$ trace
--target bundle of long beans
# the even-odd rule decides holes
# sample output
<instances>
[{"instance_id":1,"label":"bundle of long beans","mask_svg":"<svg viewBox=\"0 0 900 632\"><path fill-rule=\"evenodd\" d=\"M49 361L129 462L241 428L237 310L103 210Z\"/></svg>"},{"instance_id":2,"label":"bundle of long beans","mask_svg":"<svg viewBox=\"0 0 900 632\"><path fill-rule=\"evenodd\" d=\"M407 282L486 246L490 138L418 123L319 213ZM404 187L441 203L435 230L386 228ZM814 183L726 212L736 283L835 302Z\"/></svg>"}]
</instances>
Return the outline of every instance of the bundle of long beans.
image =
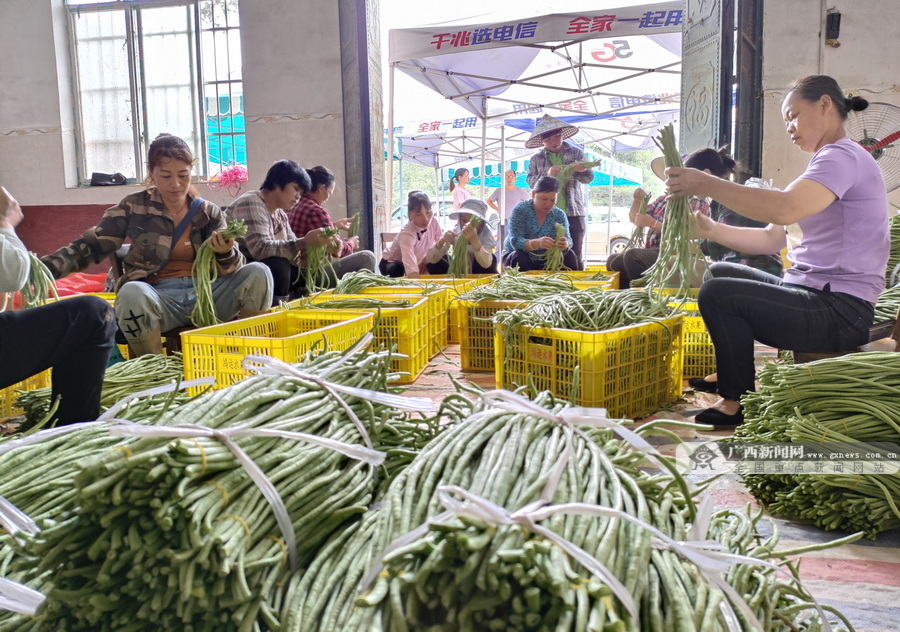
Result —
<instances>
[{"instance_id":1,"label":"bundle of long beans","mask_svg":"<svg viewBox=\"0 0 900 632\"><path fill-rule=\"evenodd\" d=\"M875 322L896 319L900 308L900 280L897 284L884 290L879 296L875 308Z\"/></svg>"},{"instance_id":2,"label":"bundle of long beans","mask_svg":"<svg viewBox=\"0 0 900 632\"><path fill-rule=\"evenodd\" d=\"M351 222L347 230L348 238L356 237L359 233L360 217L359 213L355 213L352 217Z\"/></svg>"},{"instance_id":3,"label":"bundle of long beans","mask_svg":"<svg viewBox=\"0 0 900 632\"><path fill-rule=\"evenodd\" d=\"M33 253L29 252L29 258L30 264L28 277L25 286L21 289L22 307L27 308L43 305L51 298L59 299L53 275L42 261Z\"/></svg>"},{"instance_id":4,"label":"bundle of long beans","mask_svg":"<svg viewBox=\"0 0 900 632\"><path fill-rule=\"evenodd\" d=\"M586 169L590 169L600 165L601 161L597 160L595 161L578 161L564 165L562 167L555 177L559 182L560 191L558 195L561 196L565 196L568 182L574 177L575 171L575 166L580 165Z\"/></svg>"},{"instance_id":5,"label":"bundle of long beans","mask_svg":"<svg viewBox=\"0 0 900 632\"><path fill-rule=\"evenodd\" d=\"M900 443L900 353L860 353L798 365L769 364L759 372L760 391L742 397L745 422L735 433L735 440L742 443L787 442L826 447L830 444L847 444L860 454L881 452L871 443L886 442ZM900 510L896 499L900 497L900 474L854 473L848 469L846 474L832 473L833 466L827 462L822 474L746 474L744 480L751 492L775 514L804 518L827 530L865 531L871 538L882 531L900 526ZM810 462L806 471L811 471L814 464Z\"/></svg>"},{"instance_id":6,"label":"bundle of long beans","mask_svg":"<svg viewBox=\"0 0 900 632\"><path fill-rule=\"evenodd\" d=\"M632 286L645 286L652 290L672 285L678 288L677 295L686 297L690 295L691 278L695 273L694 266L697 261L705 261L694 241L697 223L687 199L684 196L667 200L659 253L657 260L645 273L641 278L632 282ZM673 126L670 124L661 129L660 134L655 140L663 153L666 167L684 167L676 144Z\"/></svg>"},{"instance_id":7,"label":"bundle of long beans","mask_svg":"<svg viewBox=\"0 0 900 632\"><path fill-rule=\"evenodd\" d=\"M192 268L193 279L196 296L196 302L191 314L191 321L197 327L204 327L214 325L222 322L218 319L212 294L212 284L218 277L218 267L216 261L216 253L212 250L208 239L198 248ZM231 220L221 232L222 237L226 239L235 239L246 235L247 229L242 220Z\"/></svg>"},{"instance_id":8,"label":"bundle of long beans","mask_svg":"<svg viewBox=\"0 0 900 632\"><path fill-rule=\"evenodd\" d=\"M566 230L564 225L556 222L555 227L556 235L554 247L547 250L544 259L544 269L553 272L559 272L564 266L564 255L562 250L556 245L560 239L564 238L566 234Z\"/></svg>"},{"instance_id":9,"label":"bundle of long beans","mask_svg":"<svg viewBox=\"0 0 900 632\"><path fill-rule=\"evenodd\" d=\"M449 276L456 278L461 278L470 273L468 255L470 243L468 239L460 232L455 241L452 251L448 272ZM476 230L484 222L479 216L472 216L468 223Z\"/></svg>"},{"instance_id":10,"label":"bundle of long beans","mask_svg":"<svg viewBox=\"0 0 900 632\"><path fill-rule=\"evenodd\" d=\"M100 404L101 413L128 395L157 386L179 382L183 377L183 364L181 354L177 353L169 356L157 354L150 354L116 364L108 368L104 375ZM20 393L17 400L17 406L22 408L27 420L19 427L19 431L26 431L38 421L45 417L52 403L52 389L48 387ZM182 403L190 398L184 391L175 394L175 403Z\"/></svg>"},{"instance_id":11,"label":"bundle of long beans","mask_svg":"<svg viewBox=\"0 0 900 632\"><path fill-rule=\"evenodd\" d=\"M346 274L339 280L335 288L335 294L358 294L362 290L369 287L405 286L422 288L425 294L441 289L438 284L410 279L399 279L386 276L366 270L362 270Z\"/></svg>"},{"instance_id":12,"label":"bundle of long beans","mask_svg":"<svg viewBox=\"0 0 900 632\"><path fill-rule=\"evenodd\" d=\"M648 530L622 518L557 513L540 524L578 546L604 565L634 599L639 622L613 593L610 582L589 573L554 544L521 523L493 525L471 517L437 517L444 510L437 490L443 485L455 485L513 512L540 498L566 448L566 430L552 420L478 404L467 421L438 436L391 485L380 506L326 544L303 574L292 578L285 600L282 631L380 630L593 630L628 631L672 629L711 632L730 630L721 604L729 598L691 563L669 550L656 549ZM571 450L552 499L554 503L578 502L620 510L652 526L671 539L685 540L693 513L683 480L639 468L644 458L603 429L583 427L571 437ZM788 621L793 630L823 630L811 598L796 584L778 582L773 568L736 565L728 572L728 582L751 601L750 608L767 632L782 631ZM770 559L777 535L759 544L755 527L759 517L725 512L713 517L708 534L723 544L726 551ZM385 555L387 545L427 522L425 529ZM548 394L541 394L534 402L558 413L562 407ZM362 585L375 562L384 564L373 583ZM740 614L742 630L751 629Z\"/></svg>"},{"instance_id":13,"label":"bundle of long beans","mask_svg":"<svg viewBox=\"0 0 900 632\"><path fill-rule=\"evenodd\" d=\"M67 519L77 510L79 500L74 477L80 472L80 461L109 451L121 443L121 439L110 435L108 427L102 424L90 423L73 425L62 429L32 431L25 439L21 433L0 441L0 496L13 504L40 526ZM32 588L43 591L51 587L52 572L35 573L33 565L23 554L21 545L16 536L4 532L0 537L0 576L21 583L26 583ZM117 418L140 423L154 423L162 413L178 406L174 393L134 399L117 413ZM39 629L39 620L0 610L0 631L23 632Z\"/></svg>"},{"instance_id":14,"label":"bundle of long beans","mask_svg":"<svg viewBox=\"0 0 900 632\"><path fill-rule=\"evenodd\" d=\"M48 629L87 630L189 629L202 630L278 628L279 584L290 573L288 550L295 546L299 565L305 565L321 545L355 515L365 511L376 487L378 469L316 444L286 438L243 436L232 439L268 477L285 506L295 541L284 541L285 532L266 499L233 453L220 439L198 434L180 438L150 437L120 441L115 448L81 461L75 480L77 514L50 525L26 543L27 560L35 574L50 572L48 599L37 620ZM160 418L152 431L166 433L165 427L189 424L226 431L238 427L300 432L362 446L363 439L348 410L371 429L385 420L382 405L341 394L305 377L257 376L197 398ZM389 354L358 352L342 359L351 369L337 367L334 354L324 354L304 364L304 372L326 376L329 383L384 387L389 364Z\"/></svg>"},{"instance_id":15,"label":"bundle of long beans","mask_svg":"<svg viewBox=\"0 0 900 632\"><path fill-rule=\"evenodd\" d=\"M643 247L644 243L644 228L640 226L635 225L626 248L626 249ZM637 215L646 215L650 194L644 193L641 197L640 204L638 210Z\"/></svg>"},{"instance_id":16,"label":"bundle of long beans","mask_svg":"<svg viewBox=\"0 0 900 632\"><path fill-rule=\"evenodd\" d=\"M895 213L891 215L889 222L890 242L891 245L889 258L886 270L886 278L889 286L894 286L900 284L900 214Z\"/></svg>"},{"instance_id":17,"label":"bundle of long beans","mask_svg":"<svg viewBox=\"0 0 900 632\"><path fill-rule=\"evenodd\" d=\"M327 288L331 281L331 277L335 275L331 261L330 251L333 245L329 244L309 247L305 252L305 277L308 292L312 294ZM335 227L326 227L322 229L324 237L333 237L339 233Z\"/></svg>"}]
</instances>

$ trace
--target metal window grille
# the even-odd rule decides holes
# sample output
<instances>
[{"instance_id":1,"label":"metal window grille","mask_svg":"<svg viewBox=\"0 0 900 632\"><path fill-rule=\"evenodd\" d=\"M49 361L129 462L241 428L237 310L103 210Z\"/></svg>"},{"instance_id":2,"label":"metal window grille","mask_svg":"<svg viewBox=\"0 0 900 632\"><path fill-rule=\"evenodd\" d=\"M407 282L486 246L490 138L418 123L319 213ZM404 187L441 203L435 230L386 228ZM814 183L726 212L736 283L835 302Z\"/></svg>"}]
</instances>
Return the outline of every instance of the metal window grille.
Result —
<instances>
[{"instance_id":1,"label":"metal window grille","mask_svg":"<svg viewBox=\"0 0 900 632\"><path fill-rule=\"evenodd\" d=\"M238 10L238 0L119 0L104 2L69 0L69 27L73 49L73 84L78 122L76 132L80 177L85 183L93 172L120 172L139 182L147 176L144 160L150 141L164 131L183 138L195 153L195 175L205 179L234 164L246 165L246 154Z\"/></svg>"}]
</instances>

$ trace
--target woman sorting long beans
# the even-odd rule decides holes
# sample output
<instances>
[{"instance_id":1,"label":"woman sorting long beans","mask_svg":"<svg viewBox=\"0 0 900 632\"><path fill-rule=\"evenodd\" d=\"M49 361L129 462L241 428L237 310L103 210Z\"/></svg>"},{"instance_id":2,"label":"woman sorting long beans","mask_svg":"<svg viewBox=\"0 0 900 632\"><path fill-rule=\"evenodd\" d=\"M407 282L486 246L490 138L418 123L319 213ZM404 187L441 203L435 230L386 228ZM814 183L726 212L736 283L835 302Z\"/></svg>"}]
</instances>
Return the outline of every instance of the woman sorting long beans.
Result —
<instances>
[{"instance_id":1,"label":"woman sorting long beans","mask_svg":"<svg viewBox=\"0 0 900 632\"><path fill-rule=\"evenodd\" d=\"M857 96L846 97L832 77L819 75L802 78L787 88L780 106L791 141L802 150L814 154L805 172L782 191L742 186L695 169L668 168L666 184L670 196L708 196L747 218L770 223L764 228L728 226L696 213L701 236L748 254L771 254L786 246L785 225L798 223L803 235L800 244L788 254L792 265L782 278L749 267L730 264L715 265L712 278L702 285L698 298L699 309L715 347L720 400L696 416L697 421L721 427L733 427L743 422L740 397L754 388L754 340L783 350L831 352L849 350L867 342L877 297L884 287L889 245L886 192L881 172L869 152L848 137L844 124L850 110L864 110L869 103Z\"/></svg>"}]
</instances>

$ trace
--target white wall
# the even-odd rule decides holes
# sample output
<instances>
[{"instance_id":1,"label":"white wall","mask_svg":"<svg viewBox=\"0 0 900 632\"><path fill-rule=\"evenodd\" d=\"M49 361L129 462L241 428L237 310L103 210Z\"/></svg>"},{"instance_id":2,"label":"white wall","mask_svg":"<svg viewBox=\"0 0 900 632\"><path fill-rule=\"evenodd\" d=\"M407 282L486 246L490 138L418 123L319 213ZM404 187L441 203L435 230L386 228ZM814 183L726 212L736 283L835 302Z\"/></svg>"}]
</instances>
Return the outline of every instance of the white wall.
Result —
<instances>
[{"instance_id":1,"label":"white wall","mask_svg":"<svg viewBox=\"0 0 900 632\"><path fill-rule=\"evenodd\" d=\"M338 186L328 206L334 217L345 217L343 114L338 13L337 3L308 0L240 0L240 10L249 176L248 188L258 188L273 161L287 157L307 166L322 164L334 171ZM0 184L5 185L23 205L112 204L137 187L75 187L73 112L64 0L0 0L0 135ZM229 193L199 185L200 194L221 204L231 200Z\"/></svg>"},{"instance_id":2,"label":"white wall","mask_svg":"<svg viewBox=\"0 0 900 632\"><path fill-rule=\"evenodd\" d=\"M795 79L812 74L825 74L834 77L845 92L860 95L870 101L885 102L900 106L900 40L894 32L900 15L900 1L892 0L767 0L765 4L763 50L764 125L763 130L762 174L765 179L772 179L776 186L783 187L802 173L811 157L792 145L786 133L780 110L780 100L785 86ZM825 45L825 15L827 9L835 9L841 13L840 47L835 48ZM900 206L900 190L896 190L889 195L889 201Z\"/></svg>"}]
</instances>

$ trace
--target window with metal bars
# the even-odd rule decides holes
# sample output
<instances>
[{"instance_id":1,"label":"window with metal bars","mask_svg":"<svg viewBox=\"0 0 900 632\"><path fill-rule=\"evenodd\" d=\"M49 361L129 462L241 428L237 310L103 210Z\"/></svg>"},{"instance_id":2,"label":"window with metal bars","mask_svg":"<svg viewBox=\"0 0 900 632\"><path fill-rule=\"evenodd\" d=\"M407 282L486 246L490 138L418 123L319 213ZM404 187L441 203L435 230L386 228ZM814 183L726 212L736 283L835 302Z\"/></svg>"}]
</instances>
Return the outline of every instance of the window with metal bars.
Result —
<instances>
[{"instance_id":1,"label":"window with metal bars","mask_svg":"<svg viewBox=\"0 0 900 632\"><path fill-rule=\"evenodd\" d=\"M71 41L77 123L76 135L80 181L88 182L92 172L121 173L138 182L146 178L146 154L149 143L163 131L183 138L193 150L196 160L194 172L201 179L215 178L224 168L247 163L244 118L238 0L67 0Z\"/></svg>"}]
</instances>

